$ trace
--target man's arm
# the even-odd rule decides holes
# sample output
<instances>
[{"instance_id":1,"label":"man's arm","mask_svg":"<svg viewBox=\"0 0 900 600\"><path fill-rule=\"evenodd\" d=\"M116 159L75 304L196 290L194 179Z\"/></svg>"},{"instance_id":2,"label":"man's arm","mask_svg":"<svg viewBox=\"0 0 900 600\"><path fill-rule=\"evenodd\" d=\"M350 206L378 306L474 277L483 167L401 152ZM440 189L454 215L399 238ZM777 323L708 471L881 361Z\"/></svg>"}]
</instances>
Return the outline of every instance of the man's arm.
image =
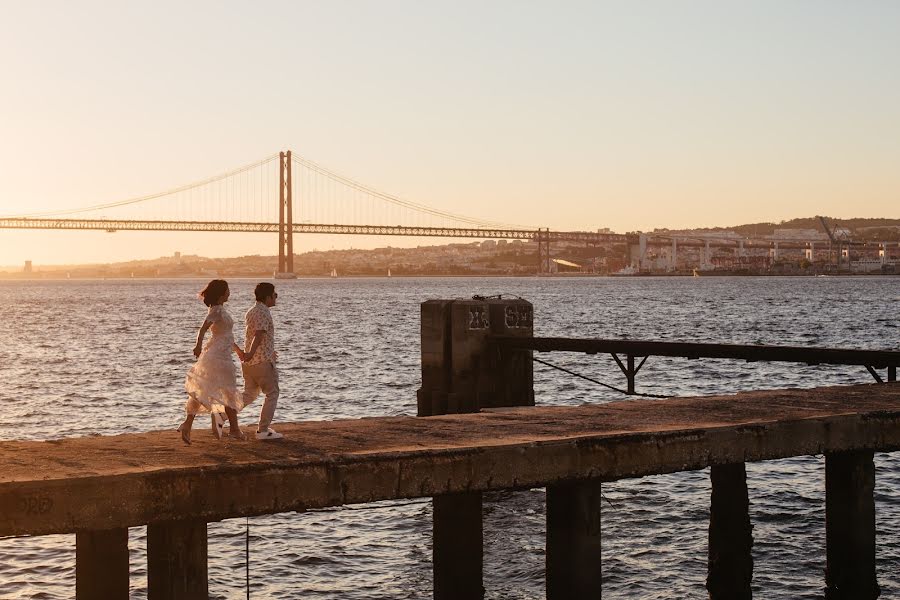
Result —
<instances>
[{"instance_id":1,"label":"man's arm","mask_svg":"<svg viewBox=\"0 0 900 600\"><path fill-rule=\"evenodd\" d=\"M259 347L262 343L267 333L265 329L255 331L253 339L251 345L250 350L245 353L244 361L249 361L252 359Z\"/></svg>"}]
</instances>

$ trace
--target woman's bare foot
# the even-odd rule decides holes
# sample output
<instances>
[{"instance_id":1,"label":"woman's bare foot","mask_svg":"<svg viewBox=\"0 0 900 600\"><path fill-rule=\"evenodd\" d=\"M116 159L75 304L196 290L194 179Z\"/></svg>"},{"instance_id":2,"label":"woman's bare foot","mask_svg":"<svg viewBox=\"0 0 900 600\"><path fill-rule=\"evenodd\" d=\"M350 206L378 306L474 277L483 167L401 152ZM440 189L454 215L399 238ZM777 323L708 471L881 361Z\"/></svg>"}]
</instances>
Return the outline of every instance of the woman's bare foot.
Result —
<instances>
[{"instance_id":1,"label":"woman's bare foot","mask_svg":"<svg viewBox=\"0 0 900 600\"><path fill-rule=\"evenodd\" d=\"M246 436L238 427L237 429L229 428L228 436L232 439L239 440L246 440Z\"/></svg>"}]
</instances>

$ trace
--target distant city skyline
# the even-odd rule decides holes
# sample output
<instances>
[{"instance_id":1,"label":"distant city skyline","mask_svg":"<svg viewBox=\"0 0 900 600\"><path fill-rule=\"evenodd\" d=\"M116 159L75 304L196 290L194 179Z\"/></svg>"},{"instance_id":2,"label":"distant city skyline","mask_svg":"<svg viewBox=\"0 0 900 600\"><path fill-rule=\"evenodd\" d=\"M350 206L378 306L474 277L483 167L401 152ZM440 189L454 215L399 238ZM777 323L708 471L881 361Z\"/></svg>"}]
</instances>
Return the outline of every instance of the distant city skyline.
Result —
<instances>
[{"instance_id":1,"label":"distant city skyline","mask_svg":"<svg viewBox=\"0 0 900 600\"><path fill-rule=\"evenodd\" d=\"M53 2L30 4L0 0L0 68L4 81L0 102L0 216L42 210L63 210L151 193L206 177L285 148L404 199L483 219L562 229L642 230L733 225L825 214L838 218L900 216L900 5L760 1L750 4L711 2L426 3L398 2L151 3ZM109 262L182 253L222 257L276 252L274 234L0 231L0 265ZM444 240L322 236L297 236L294 250L426 245Z\"/></svg>"}]
</instances>

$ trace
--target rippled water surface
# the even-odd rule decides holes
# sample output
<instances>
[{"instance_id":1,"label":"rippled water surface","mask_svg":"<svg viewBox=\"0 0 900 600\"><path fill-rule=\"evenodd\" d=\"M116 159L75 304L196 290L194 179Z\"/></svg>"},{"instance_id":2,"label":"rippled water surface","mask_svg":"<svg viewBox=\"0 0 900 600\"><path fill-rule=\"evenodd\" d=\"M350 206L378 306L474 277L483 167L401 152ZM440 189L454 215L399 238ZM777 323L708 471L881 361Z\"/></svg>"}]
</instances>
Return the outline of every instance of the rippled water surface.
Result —
<instances>
[{"instance_id":1,"label":"rippled water surface","mask_svg":"<svg viewBox=\"0 0 900 600\"><path fill-rule=\"evenodd\" d=\"M413 414L419 379L419 303L425 299L503 293L521 295L535 304L535 335L598 337L900 349L900 278L401 279L311 280L278 282L280 304L275 309L282 393L276 421ZM175 428L182 417L184 375L192 363L193 339L206 310L195 296L203 281L0 282L0 382L0 439L38 439ZM254 598L337 598L350 600L431 597L430 505L427 500L398 506L389 504L250 519L251 590ZM708 472L699 471L605 484L603 524L604 598L704 598L709 494ZM755 593L758 598L822 598L824 559L824 462L821 456L747 465L754 530ZM543 599L544 492L534 491L487 496L485 506L485 584L491 599ZM638 378L638 391L691 395L756 389L870 382L863 368L653 358L648 361ZM74 598L74 535L0 540L0 598ZM876 456L879 579L883 598L900 598L900 462L895 455ZM214 598L244 598L245 519L209 524L210 588ZM569 405L619 400L617 394L536 364L535 393L539 404ZM550 360L601 380L622 385L622 376L609 357L559 354ZM146 597L145 530L132 529L132 598ZM237 321L251 304L253 281L234 280L228 308ZM249 424L259 409L259 400L241 416ZM173 430L173 449L181 444Z\"/></svg>"}]
</instances>

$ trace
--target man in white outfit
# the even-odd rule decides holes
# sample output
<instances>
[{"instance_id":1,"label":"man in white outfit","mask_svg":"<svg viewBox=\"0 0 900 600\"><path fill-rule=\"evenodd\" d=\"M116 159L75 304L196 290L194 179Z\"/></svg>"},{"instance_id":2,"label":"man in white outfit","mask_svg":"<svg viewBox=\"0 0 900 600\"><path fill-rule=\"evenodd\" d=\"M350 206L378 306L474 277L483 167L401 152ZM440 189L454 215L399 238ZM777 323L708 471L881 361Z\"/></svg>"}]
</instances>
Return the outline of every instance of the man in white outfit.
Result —
<instances>
[{"instance_id":1,"label":"man in white outfit","mask_svg":"<svg viewBox=\"0 0 900 600\"><path fill-rule=\"evenodd\" d=\"M243 393L244 406L251 404L258 397L260 390L265 394L265 399L260 415L256 436L257 440L276 440L284 437L270 427L276 409L279 392L278 373L276 367L276 358L273 320L269 309L276 305L277 295L273 284L265 282L257 285L255 289L256 304L245 314L245 345L242 369L245 385Z\"/></svg>"}]
</instances>

